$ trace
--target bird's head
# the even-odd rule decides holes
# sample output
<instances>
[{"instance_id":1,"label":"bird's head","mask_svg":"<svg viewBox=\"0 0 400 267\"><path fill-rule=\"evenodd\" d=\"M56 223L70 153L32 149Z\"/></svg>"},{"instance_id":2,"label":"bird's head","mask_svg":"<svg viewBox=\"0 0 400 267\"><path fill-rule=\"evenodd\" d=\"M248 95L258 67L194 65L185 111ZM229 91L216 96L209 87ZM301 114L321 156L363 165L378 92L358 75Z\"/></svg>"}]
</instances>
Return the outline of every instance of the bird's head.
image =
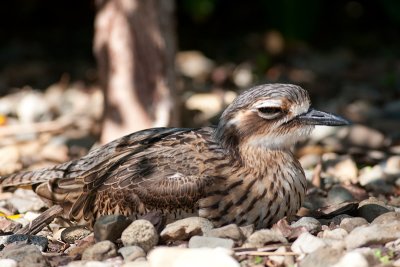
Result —
<instances>
[{"instance_id":1,"label":"bird's head","mask_svg":"<svg viewBox=\"0 0 400 267\"><path fill-rule=\"evenodd\" d=\"M307 91L298 86L289 84L266 84L251 88L238 96L226 109L222 115L216 132L216 136L222 143L223 147L234 149L243 146L270 149L286 149L290 147L298 141L310 134L315 125L320 125L337 126L350 124L347 120L335 115L310 108L310 99Z\"/></svg>"}]
</instances>

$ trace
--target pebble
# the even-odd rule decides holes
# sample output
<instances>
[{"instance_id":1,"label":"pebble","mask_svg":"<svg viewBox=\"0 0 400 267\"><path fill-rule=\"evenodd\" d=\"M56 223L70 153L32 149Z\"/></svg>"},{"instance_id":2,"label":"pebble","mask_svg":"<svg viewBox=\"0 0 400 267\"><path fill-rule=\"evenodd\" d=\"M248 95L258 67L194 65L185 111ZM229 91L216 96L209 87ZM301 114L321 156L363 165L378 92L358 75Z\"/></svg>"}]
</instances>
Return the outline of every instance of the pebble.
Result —
<instances>
[{"instance_id":1,"label":"pebble","mask_svg":"<svg viewBox=\"0 0 400 267\"><path fill-rule=\"evenodd\" d=\"M400 221L400 212L389 212L382 214L375 218L371 223L372 224L383 224L390 223L394 221Z\"/></svg>"},{"instance_id":2,"label":"pebble","mask_svg":"<svg viewBox=\"0 0 400 267\"><path fill-rule=\"evenodd\" d=\"M69 267L114 267L115 265L111 263L107 262L95 261L91 261L93 260L88 261L84 260L85 261L75 261L71 262L66 266Z\"/></svg>"},{"instance_id":3,"label":"pebble","mask_svg":"<svg viewBox=\"0 0 400 267\"><path fill-rule=\"evenodd\" d=\"M313 234L319 232L321 229L321 224L317 219L310 217L302 217L297 221L291 224L290 227L295 228L299 227L303 227L309 232Z\"/></svg>"},{"instance_id":4,"label":"pebble","mask_svg":"<svg viewBox=\"0 0 400 267\"><path fill-rule=\"evenodd\" d=\"M72 244L75 243L76 240L80 240L91 234L91 231L84 226L78 225L74 226L73 226L65 228L61 233L61 240L66 243Z\"/></svg>"},{"instance_id":5,"label":"pebble","mask_svg":"<svg viewBox=\"0 0 400 267\"><path fill-rule=\"evenodd\" d=\"M83 254L82 255L82 260L86 260L90 261L94 260L96 261L100 261L117 256L117 252L115 244L110 241L106 240L97 243L90 247L84 250Z\"/></svg>"},{"instance_id":6,"label":"pebble","mask_svg":"<svg viewBox=\"0 0 400 267\"><path fill-rule=\"evenodd\" d=\"M12 198L8 200L11 205L20 213L25 213L29 211L38 211L41 209L46 207L45 203L31 190L22 189L18 188L14 193L13 198Z\"/></svg>"},{"instance_id":7,"label":"pebble","mask_svg":"<svg viewBox=\"0 0 400 267\"><path fill-rule=\"evenodd\" d=\"M303 253L311 253L317 250L318 249L326 246L326 243L320 238L314 236L307 232L304 232L294 241L291 247L292 251L296 253L302 254Z\"/></svg>"},{"instance_id":8,"label":"pebble","mask_svg":"<svg viewBox=\"0 0 400 267\"><path fill-rule=\"evenodd\" d=\"M237 242L242 242L245 238L240 228L235 224L230 224L225 226L217 228L212 229L204 234L204 236L215 237L224 238L228 238L233 240Z\"/></svg>"},{"instance_id":9,"label":"pebble","mask_svg":"<svg viewBox=\"0 0 400 267\"><path fill-rule=\"evenodd\" d=\"M14 245L6 246L2 252L1 257L2 258L10 259L14 260L18 262L18 266L41 267L45 267L49 266L49 265L45 258L37 247L33 245L27 245Z\"/></svg>"},{"instance_id":10,"label":"pebble","mask_svg":"<svg viewBox=\"0 0 400 267\"><path fill-rule=\"evenodd\" d=\"M362 147L372 149L379 149L387 145L387 141L384 135L380 132L372 128L366 126L360 125L351 125L353 126L345 127L339 131L341 132L339 133L349 145Z\"/></svg>"},{"instance_id":11,"label":"pebble","mask_svg":"<svg viewBox=\"0 0 400 267\"><path fill-rule=\"evenodd\" d=\"M188 247L191 248L215 248L220 247L228 249L232 249L234 246L234 242L232 239L224 238L213 237L203 236L193 236L189 241Z\"/></svg>"},{"instance_id":12,"label":"pebble","mask_svg":"<svg viewBox=\"0 0 400 267\"><path fill-rule=\"evenodd\" d=\"M351 218L344 218L340 223L339 227L345 230L349 233L354 229L360 226L364 225L368 225L368 221L365 219L361 217L353 217Z\"/></svg>"},{"instance_id":13,"label":"pebble","mask_svg":"<svg viewBox=\"0 0 400 267\"><path fill-rule=\"evenodd\" d=\"M381 215L390 211L389 209L388 209L384 206L377 204L366 204L362 205L360 202L360 205L357 211L357 212L359 216L364 218L369 222L371 222L376 218Z\"/></svg>"},{"instance_id":14,"label":"pebble","mask_svg":"<svg viewBox=\"0 0 400 267\"><path fill-rule=\"evenodd\" d=\"M268 229L262 229L264 230L259 230L250 235L243 246L243 247L252 248L256 248L265 246L266 244L277 243L288 243L287 239L283 236L280 232Z\"/></svg>"},{"instance_id":15,"label":"pebble","mask_svg":"<svg viewBox=\"0 0 400 267\"><path fill-rule=\"evenodd\" d=\"M25 244L34 245L40 249L42 251L44 251L47 247L48 243L48 239L44 237L40 236L32 235L16 234L12 234L14 235L0 236L0 243L1 245L20 244Z\"/></svg>"},{"instance_id":16,"label":"pebble","mask_svg":"<svg viewBox=\"0 0 400 267\"><path fill-rule=\"evenodd\" d=\"M356 228L345 238L345 242L347 249L353 249L355 248L373 244L383 244L400 238L400 221L392 221L391 223L381 224L373 224L366 226L361 226Z\"/></svg>"},{"instance_id":17,"label":"pebble","mask_svg":"<svg viewBox=\"0 0 400 267\"><path fill-rule=\"evenodd\" d=\"M343 240L348 234L349 233L345 230L341 228L335 228L337 229L329 230L324 230L321 237L324 238L330 239Z\"/></svg>"},{"instance_id":18,"label":"pebble","mask_svg":"<svg viewBox=\"0 0 400 267\"><path fill-rule=\"evenodd\" d=\"M214 227L212 223L208 220L204 218L198 217L190 217L180 220L179 220L167 225L163 230L160 235L161 239L165 242L177 241L178 240L187 240L191 237L195 235L201 235L209 231Z\"/></svg>"},{"instance_id":19,"label":"pebble","mask_svg":"<svg viewBox=\"0 0 400 267\"><path fill-rule=\"evenodd\" d=\"M0 266L5 267L17 267L18 263L15 260L11 259L0 259Z\"/></svg>"},{"instance_id":20,"label":"pebble","mask_svg":"<svg viewBox=\"0 0 400 267\"><path fill-rule=\"evenodd\" d=\"M302 267L322 267L331 266L336 263L343 253L343 251L339 249L335 249L330 247L319 247L307 255L306 255L303 260L300 261L299 266Z\"/></svg>"},{"instance_id":21,"label":"pebble","mask_svg":"<svg viewBox=\"0 0 400 267\"><path fill-rule=\"evenodd\" d=\"M20 229L22 228L22 224L8 219L4 217L0 217L0 232L3 233L14 233Z\"/></svg>"},{"instance_id":22,"label":"pebble","mask_svg":"<svg viewBox=\"0 0 400 267\"><path fill-rule=\"evenodd\" d=\"M146 253L141 247L137 246L127 246L120 248L118 251L119 254L121 254L125 261L134 261L139 258L142 257L146 257Z\"/></svg>"},{"instance_id":23,"label":"pebble","mask_svg":"<svg viewBox=\"0 0 400 267\"><path fill-rule=\"evenodd\" d=\"M339 156L333 159L323 161L323 168L328 175L334 177L340 181L341 182L353 182L353 183L357 182L358 173L358 169L355 162L354 161L350 156L345 155L343 156Z\"/></svg>"},{"instance_id":24,"label":"pebble","mask_svg":"<svg viewBox=\"0 0 400 267\"><path fill-rule=\"evenodd\" d=\"M131 219L125 216L121 215L105 215L96 220L93 228L95 240L98 241L109 240L113 242L120 238L123 231L132 223Z\"/></svg>"},{"instance_id":25,"label":"pebble","mask_svg":"<svg viewBox=\"0 0 400 267\"><path fill-rule=\"evenodd\" d=\"M147 252L157 244L159 238L156 230L154 226L150 222L146 220L141 219L133 222L122 232L121 239L122 243L126 246L136 245L140 247Z\"/></svg>"},{"instance_id":26,"label":"pebble","mask_svg":"<svg viewBox=\"0 0 400 267\"><path fill-rule=\"evenodd\" d=\"M351 266L352 267L369 267L369 264L366 258L360 253L351 251L352 252L348 252L343 256L342 256L338 262L331 267L347 267Z\"/></svg>"},{"instance_id":27,"label":"pebble","mask_svg":"<svg viewBox=\"0 0 400 267\"><path fill-rule=\"evenodd\" d=\"M230 252L225 249L219 248L212 249L210 248L197 248L189 249L185 248L167 247L157 248L151 251L148 256L148 260L151 267L163 267L167 266L180 267L205 267L203 266L212 267L240 267L239 263L229 255Z\"/></svg>"},{"instance_id":28,"label":"pebble","mask_svg":"<svg viewBox=\"0 0 400 267\"><path fill-rule=\"evenodd\" d=\"M328 205L341 203L347 201L353 201L354 199L353 195L345 188L341 186L337 185L334 185L329 191L327 197L327 203Z\"/></svg>"}]
</instances>

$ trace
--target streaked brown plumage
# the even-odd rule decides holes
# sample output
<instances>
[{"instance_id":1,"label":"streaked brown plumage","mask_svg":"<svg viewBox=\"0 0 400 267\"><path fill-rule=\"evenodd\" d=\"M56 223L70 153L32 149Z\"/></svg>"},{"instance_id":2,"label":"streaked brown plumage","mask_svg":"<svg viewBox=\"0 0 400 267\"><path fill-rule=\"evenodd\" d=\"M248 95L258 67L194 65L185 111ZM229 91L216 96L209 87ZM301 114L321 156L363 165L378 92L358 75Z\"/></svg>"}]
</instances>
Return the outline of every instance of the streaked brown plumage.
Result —
<instances>
[{"instance_id":1,"label":"streaked brown plumage","mask_svg":"<svg viewBox=\"0 0 400 267\"><path fill-rule=\"evenodd\" d=\"M35 192L50 205L59 204L64 208L64 217L77 221L86 221L91 223L101 215L117 213L135 217L157 209L170 217L179 218L193 213L212 220L216 226L232 223L241 225L254 224L257 228L266 227L287 215L295 214L302 204L306 189L306 182L302 168L290 150L293 144L310 133L314 125L346 125L347 121L334 115L310 109L309 97L306 91L298 86L287 84L268 84L255 87L241 94L223 113L218 126L195 129L171 128L156 128L133 133L96 149L80 159L61 164L48 169L14 174L1 178L1 185L6 186L28 184L34 184Z\"/></svg>"}]
</instances>

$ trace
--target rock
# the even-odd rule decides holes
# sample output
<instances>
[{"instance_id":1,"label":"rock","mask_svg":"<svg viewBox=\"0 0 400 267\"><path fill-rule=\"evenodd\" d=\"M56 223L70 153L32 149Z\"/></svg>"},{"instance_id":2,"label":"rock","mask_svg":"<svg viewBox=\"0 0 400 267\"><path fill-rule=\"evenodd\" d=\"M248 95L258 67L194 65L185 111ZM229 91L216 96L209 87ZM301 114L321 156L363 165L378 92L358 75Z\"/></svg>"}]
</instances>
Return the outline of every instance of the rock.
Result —
<instances>
[{"instance_id":1,"label":"rock","mask_svg":"<svg viewBox=\"0 0 400 267\"><path fill-rule=\"evenodd\" d=\"M268 257L270 261L271 261L275 264L271 266L294 266L295 261L294 256L288 256L290 255L285 256L277 255L273 255ZM289 251L285 247L281 246L283 247L280 247L274 252L283 254Z\"/></svg>"},{"instance_id":2,"label":"rock","mask_svg":"<svg viewBox=\"0 0 400 267\"><path fill-rule=\"evenodd\" d=\"M341 182L350 182L354 183L357 182L358 172L358 170L356 164L353 159L349 156L339 156L335 158L323 161L323 168L328 175L334 177L340 181ZM323 160L325 156L326 155L324 155Z\"/></svg>"},{"instance_id":3,"label":"rock","mask_svg":"<svg viewBox=\"0 0 400 267\"><path fill-rule=\"evenodd\" d=\"M362 186L371 191L374 191L378 193L382 193L384 194L391 193L394 191L394 187L392 185L388 184L386 180L388 175L384 173L383 167L380 165L375 165L375 166L371 168L369 167L365 167L362 169L360 171L359 181Z\"/></svg>"},{"instance_id":4,"label":"rock","mask_svg":"<svg viewBox=\"0 0 400 267\"><path fill-rule=\"evenodd\" d=\"M375 218L371 223L372 224L385 224L390 223L394 221L400 221L400 212L386 212L388 213L384 213Z\"/></svg>"},{"instance_id":5,"label":"rock","mask_svg":"<svg viewBox=\"0 0 400 267\"><path fill-rule=\"evenodd\" d=\"M353 195L347 189L342 187L343 186L335 185L329 191L327 197L327 201L328 205L341 203L347 201L353 201L354 199Z\"/></svg>"},{"instance_id":6,"label":"rock","mask_svg":"<svg viewBox=\"0 0 400 267\"><path fill-rule=\"evenodd\" d=\"M322 233L322 238L330 239L343 240L348 234L349 233L345 230L341 228L335 228L337 229L329 230L324 230Z\"/></svg>"},{"instance_id":7,"label":"rock","mask_svg":"<svg viewBox=\"0 0 400 267\"><path fill-rule=\"evenodd\" d=\"M2 252L1 257L2 258L10 259L14 260L18 262L18 266L41 267L45 267L50 266L41 252L36 246L32 245L16 245L12 245L6 246Z\"/></svg>"},{"instance_id":8,"label":"rock","mask_svg":"<svg viewBox=\"0 0 400 267\"><path fill-rule=\"evenodd\" d=\"M211 229L211 230L205 233L204 232L204 236L215 237L224 238L228 238L233 240L237 242L242 242L245 238L240 228L235 224L231 224L218 228Z\"/></svg>"},{"instance_id":9,"label":"rock","mask_svg":"<svg viewBox=\"0 0 400 267\"><path fill-rule=\"evenodd\" d=\"M343 250L336 249L329 247L319 247L304 257L304 258L299 264L300 267L322 267L331 266L336 263L337 263L339 257L343 254Z\"/></svg>"},{"instance_id":10,"label":"rock","mask_svg":"<svg viewBox=\"0 0 400 267\"><path fill-rule=\"evenodd\" d=\"M100 261L117 256L117 252L115 244L110 241L106 240L97 243L94 245L86 249L85 250L82 255L82 260L86 260L91 261L91 260Z\"/></svg>"},{"instance_id":11,"label":"rock","mask_svg":"<svg viewBox=\"0 0 400 267\"><path fill-rule=\"evenodd\" d=\"M142 257L146 257L146 253L145 252L141 247L137 246L126 246L119 249L118 252L119 253L121 254L125 261L134 261L138 258Z\"/></svg>"},{"instance_id":12,"label":"rock","mask_svg":"<svg viewBox=\"0 0 400 267\"><path fill-rule=\"evenodd\" d=\"M134 262L128 262L122 265L122 267L151 267L149 263L146 261L136 261Z\"/></svg>"},{"instance_id":13,"label":"rock","mask_svg":"<svg viewBox=\"0 0 400 267\"><path fill-rule=\"evenodd\" d=\"M346 218L353 218L352 216L345 214L341 214L336 216L330 220L326 220L328 221L327 225L329 225L329 223L332 223L337 226L340 225L341 222Z\"/></svg>"},{"instance_id":14,"label":"rock","mask_svg":"<svg viewBox=\"0 0 400 267\"><path fill-rule=\"evenodd\" d=\"M343 138L345 142L352 146L358 146L371 149L379 149L385 147L388 143L384 135L380 132L374 129L365 126L359 125L351 125L353 126L345 127L340 130L339 136Z\"/></svg>"},{"instance_id":15,"label":"rock","mask_svg":"<svg viewBox=\"0 0 400 267\"><path fill-rule=\"evenodd\" d=\"M299 161L303 168L303 169L307 169L315 167L321 160L321 156L317 154L307 154L299 158Z\"/></svg>"},{"instance_id":16,"label":"rock","mask_svg":"<svg viewBox=\"0 0 400 267\"><path fill-rule=\"evenodd\" d=\"M20 229L22 228L22 224L19 223L12 220L10 220L4 217L0 217L0 233L14 233Z\"/></svg>"},{"instance_id":17,"label":"rock","mask_svg":"<svg viewBox=\"0 0 400 267\"><path fill-rule=\"evenodd\" d=\"M18 263L15 260L11 259L0 259L0 266L5 267L17 267Z\"/></svg>"},{"instance_id":18,"label":"rock","mask_svg":"<svg viewBox=\"0 0 400 267\"><path fill-rule=\"evenodd\" d=\"M126 246L136 245L142 248L146 252L155 246L158 242L158 236L157 232L155 228L149 221L140 219L142 220L137 220L133 222L122 232L121 239L122 243Z\"/></svg>"},{"instance_id":19,"label":"rock","mask_svg":"<svg viewBox=\"0 0 400 267\"><path fill-rule=\"evenodd\" d=\"M394 222L383 224L373 224L366 226L360 226L356 228L345 238L345 243L348 250L363 246L374 244L383 244L400 238L400 221L392 221Z\"/></svg>"},{"instance_id":20,"label":"rock","mask_svg":"<svg viewBox=\"0 0 400 267\"><path fill-rule=\"evenodd\" d=\"M398 155L394 156L392 156L387 159L384 163L384 172L389 175L397 177L400 177L400 156Z\"/></svg>"},{"instance_id":21,"label":"rock","mask_svg":"<svg viewBox=\"0 0 400 267\"><path fill-rule=\"evenodd\" d=\"M290 227L295 228L299 227L303 227L309 232L313 234L319 232L321 229L321 224L317 219L310 217L302 217L297 221L291 224Z\"/></svg>"},{"instance_id":22,"label":"rock","mask_svg":"<svg viewBox=\"0 0 400 267\"><path fill-rule=\"evenodd\" d=\"M67 267L112 267L117 266L110 262L92 261L73 261L68 264Z\"/></svg>"},{"instance_id":23,"label":"rock","mask_svg":"<svg viewBox=\"0 0 400 267\"><path fill-rule=\"evenodd\" d=\"M93 230L96 241L101 241L106 240L115 241L120 238L123 231L132 223L131 219L125 216L121 215L107 215L103 216L96 220Z\"/></svg>"},{"instance_id":24,"label":"rock","mask_svg":"<svg viewBox=\"0 0 400 267\"><path fill-rule=\"evenodd\" d=\"M243 246L244 247L252 248L256 247L256 248L265 246L266 244L277 243L285 243L289 242L287 240L280 232L268 229L262 229L264 230L259 230L250 235Z\"/></svg>"},{"instance_id":25,"label":"rock","mask_svg":"<svg viewBox=\"0 0 400 267\"><path fill-rule=\"evenodd\" d=\"M378 204L366 204L361 206L361 202L360 205L360 206L357 211L357 212L359 216L365 218L368 222L372 222L375 218L381 215L390 211L390 210L385 207Z\"/></svg>"},{"instance_id":26,"label":"rock","mask_svg":"<svg viewBox=\"0 0 400 267\"><path fill-rule=\"evenodd\" d=\"M71 244L75 243L76 240L79 240L84 238L90 234L91 234L91 231L84 226L76 225L78 226L73 226L65 228L61 233L61 240L67 243Z\"/></svg>"},{"instance_id":27,"label":"rock","mask_svg":"<svg viewBox=\"0 0 400 267\"><path fill-rule=\"evenodd\" d=\"M360 226L364 225L368 225L368 221L365 219L361 217L353 217L351 218L344 218L340 223L340 228L341 228L347 231L347 233L349 233L354 229Z\"/></svg>"},{"instance_id":28,"label":"rock","mask_svg":"<svg viewBox=\"0 0 400 267\"><path fill-rule=\"evenodd\" d=\"M5 245L9 245L11 244L16 245L20 245L25 244L34 245L37 247L42 251L44 251L47 247L48 243L48 239L44 237L40 236L30 235L18 234L14 234L12 235L4 236L0 236L0 244Z\"/></svg>"},{"instance_id":29,"label":"rock","mask_svg":"<svg viewBox=\"0 0 400 267\"><path fill-rule=\"evenodd\" d=\"M331 267L346 267L350 266L353 267L368 267L370 266L367 260L362 254L357 252L351 251L352 252L348 252L343 256L342 256L338 262Z\"/></svg>"},{"instance_id":30,"label":"rock","mask_svg":"<svg viewBox=\"0 0 400 267\"><path fill-rule=\"evenodd\" d=\"M148 260L151 267L162 267L166 266L183 267L191 266L192 267L222 267L220 266L229 267L240 267L239 263L230 256L228 251L224 249L220 248L213 249L207 248L188 249L184 248L169 247L164 247L162 248L157 248L151 251L148 256Z\"/></svg>"},{"instance_id":31,"label":"rock","mask_svg":"<svg viewBox=\"0 0 400 267\"><path fill-rule=\"evenodd\" d=\"M164 242L168 242L180 240L187 240L191 237L195 235L201 235L209 231L214 227L212 223L208 220L204 218L198 217L189 217L172 223L167 225L164 229L160 234L161 238Z\"/></svg>"},{"instance_id":32,"label":"rock","mask_svg":"<svg viewBox=\"0 0 400 267\"><path fill-rule=\"evenodd\" d=\"M215 248L220 247L228 249L232 249L234 246L234 241L231 239L214 237L200 236L193 236L189 241L188 247L191 248Z\"/></svg>"},{"instance_id":33,"label":"rock","mask_svg":"<svg viewBox=\"0 0 400 267\"><path fill-rule=\"evenodd\" d=\"M243 235L246 239L252 234L254 233L255 228L253 224L249 224L251 225L248 225L240 227L240 229Z\"/></svg>"},{"instance_id":34,"label":"rock","mask_svg":"<svg viewBox=\"0 0 400 267\"><path fill-rule=\"evenodd\" d=\"M45 203L31 190L22 189L18 188L14 193L14 194L13 198L9 199L9 203L20 213L25 213L29 211L38 211L41 209L46 207Z\"/></svg>"},{"instance_id":35,"label":"rock","mask_svg":"<svg viewBox=\"0 0 400 267\"><path fill-rule=\"evenodd\" d=\"M320 238L314 236L307 232L305 232L300 235L293 243L291 247L292 251L296 253L302 254L303 253L311 253L317 250L318 249L326 246L326 243Z\"/></svg>"}]
</instances>

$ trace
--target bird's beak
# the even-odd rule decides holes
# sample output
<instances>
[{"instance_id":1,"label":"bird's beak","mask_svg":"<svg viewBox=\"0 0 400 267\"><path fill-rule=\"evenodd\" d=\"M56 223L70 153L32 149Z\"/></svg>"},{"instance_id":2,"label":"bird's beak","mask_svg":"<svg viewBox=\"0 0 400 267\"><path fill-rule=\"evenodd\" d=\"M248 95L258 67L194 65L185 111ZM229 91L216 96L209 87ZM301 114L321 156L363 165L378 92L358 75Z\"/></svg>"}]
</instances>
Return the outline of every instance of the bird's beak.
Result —
<instances>
[{"instance_id":1,"label":"bird's beak","mask_svg":"<svg viewBox=\"0 0 400 267\"><path fill-rule=\"evenodd\" d=\"M339 126L348 125L351 123L350 122L343 118L339 116L325 112L317 110L310 108L307 112L302 114L297 117L298 120L306 124L311 125L318 125L335 126Z\"/></svg>"}]
</instances>

